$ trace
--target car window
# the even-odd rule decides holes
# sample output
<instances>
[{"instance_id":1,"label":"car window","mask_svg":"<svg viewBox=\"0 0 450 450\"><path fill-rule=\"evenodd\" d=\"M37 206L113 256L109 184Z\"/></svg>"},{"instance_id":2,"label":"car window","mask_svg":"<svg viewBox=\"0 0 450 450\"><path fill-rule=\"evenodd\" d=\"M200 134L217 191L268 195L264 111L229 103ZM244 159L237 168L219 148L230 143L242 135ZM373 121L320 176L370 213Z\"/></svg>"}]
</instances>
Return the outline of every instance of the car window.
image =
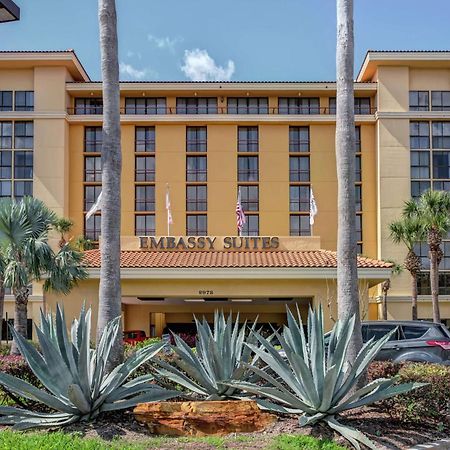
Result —
<instances>
[{"instance_id":1,"label":"car window","mask_svg":"<svg viewBox=\"0 0 450 450\"><path fill-rule=\"evenodd\" d=\"M365 342L369 340L373 337L377 340L383 337L397 327L395 325L385 324L363 324L362 328L363 336L363 341ZM389 340L391 341L398 340L398 333L394 333Z\"/></svg>"},{"instance_id":2,"label":"car window","mask_svg":"<svg viewBox=\"0 0 450 450\"><path fill-rule=\"evenodd\" d=\"M438 338L447 337L439 327L433 326L415 326L404 325L402 328L405 339L423 339Z\"/></svg>"}]
</instances>

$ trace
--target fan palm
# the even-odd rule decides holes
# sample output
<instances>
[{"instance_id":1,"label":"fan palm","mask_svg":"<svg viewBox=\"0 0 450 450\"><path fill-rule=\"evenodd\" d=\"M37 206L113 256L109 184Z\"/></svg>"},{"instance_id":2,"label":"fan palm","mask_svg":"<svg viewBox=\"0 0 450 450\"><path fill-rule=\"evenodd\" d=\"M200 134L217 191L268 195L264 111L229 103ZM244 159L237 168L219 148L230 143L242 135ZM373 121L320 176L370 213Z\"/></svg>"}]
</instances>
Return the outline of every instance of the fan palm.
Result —
<instances>
[{"instance_id":1,"label":"fan palm","mask_svg":"<svg viewBox=\"0 0 450 450\"><path fill-rule=\"evenodd\" d=\"M419 222L416 217L404 217L391 223L389 227L392 241L397 244L401 243L405 245L408 251L404 262L405 269L411 274L412 302L412 320L418 320L417 299L418 294L417 289L417 278L421 268L421 262L420 258L415 251L415 245L423 239L423 230Z\"/></svg>"},{"instance_id":2,"label":"fan palm","mask_svg":"<svg viewBox=\"0 0 450 450\"><path fill-rule=\"evenodd\" d=\"M53 290L65 294L69 293L77 281L87 277L87 273L82 264L83 255L66 244L56 252L51 248L48 240L50 231L56 219L55 214L40 200L31 197L27 197L18 202L11 199L4 199L0 201L0 243L4 260L3 278L5 287L11 288L15 297L14 327L17 333L25 337L27 333L27 308L30 291L29 286L35 281L39 281L45 278L44 287L45 291ZM11 350L11 354L18 354L19 350L14 339Z\"/></svg>"},{"instance_id":3,"label":"fan palm","mask_svg":"<svg viewBox=\"0 0 450 450\"><path fill-rule=\"evenodd\" d=\"M404 216L418 220L429 247L430 273L430 281L433 311L433 321L440 324L439 297L439 265L443 256L441 246L443 238L450 232L450 193L445 191L432 191L430 190L423 193L418 200L411 200L405 203Z\"/></svg>"}]
</instances>

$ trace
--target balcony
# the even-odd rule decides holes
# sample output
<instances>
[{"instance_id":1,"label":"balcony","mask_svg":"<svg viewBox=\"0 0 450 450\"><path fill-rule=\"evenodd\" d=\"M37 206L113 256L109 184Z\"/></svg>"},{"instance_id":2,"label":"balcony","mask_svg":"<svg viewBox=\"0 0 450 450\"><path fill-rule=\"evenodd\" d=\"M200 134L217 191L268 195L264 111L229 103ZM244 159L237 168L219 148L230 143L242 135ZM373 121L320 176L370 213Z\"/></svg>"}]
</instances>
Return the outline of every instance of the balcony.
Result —
<instances>
[{"instance_id":1,"label":"balcony","mask_svg":"<svg viewBox=\"0 0 450 450\"><path fill-rule=\"evenodd\" d=\"M139 108L124 107L120 108L120 114L128 116L142 116L177 115L181 116L192 115L210 116L223 115L263 116L268 115L305 116L332 116L336 114L334 107L318 107L314 106L308 107L265 107L257 108L253 107L241 108L243 107L229 109L229 107L217 107L212 110L208 111L203 106L197 107L189 107L188 111L180 111L179 107L175 107ZM69 115L103 115L103 106L78 106L66 108ZM355 115L372 115L376 113L377 109L364 107L365 108L355 108Z\"/></svg>"}]
</instances>

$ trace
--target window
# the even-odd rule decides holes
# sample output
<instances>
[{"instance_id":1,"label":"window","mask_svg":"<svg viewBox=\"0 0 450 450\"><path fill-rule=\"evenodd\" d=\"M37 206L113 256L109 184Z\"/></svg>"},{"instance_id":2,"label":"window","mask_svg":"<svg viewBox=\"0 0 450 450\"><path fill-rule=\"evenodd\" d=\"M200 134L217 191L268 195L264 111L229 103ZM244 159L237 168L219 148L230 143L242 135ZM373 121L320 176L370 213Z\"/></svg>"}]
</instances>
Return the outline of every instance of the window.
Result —
<instances>
[{"instance_id":1,"label":"window","mask_svg":"<svg viewBox=\"0 0 450 450\"><path fill-rule=\"evenodd\" d=\"M438 149L450 149L450 122L432 122L432 142L433 148Z\"/></svg>"},{"instance_id":2,"label":"window","mask_svg":"<svg viewBox=\"0 0 450 450\"><path fill-rule=\"evenodd\" d=\"M246 215L246 222L243 226L241 234L243 235L241 236L259 236L259 215L253 214L249 215Z\"/></svg>"},{"instance_id":3,"label":"window","mask_svg":"<svg viewBox=\"0 0 450 450\"><path fill-rule=\"evenodd\" d=\"M305 186L291 185L290 188L290 212L309 212L310 202L310 185Z\"/></svg>"},{"instance_id":4,"label":"window","mask_svg":"<svg viewBox=\"0 0 450 450\"><path fill-rule=\"evenodd\" d=\"M33 194L33 185L32 181L14 181L14 198L18 200L26 196L32 196Z\"/></svg>"},{"instance_id":5,"label":"window","mask_svg":"<svg viewBox=\"0 0 450 450\"><path fill-rule=\"evenodd\" d=\"M85 201L84 204L84 210L88 212L98 198L99 195L102 189L102 187L98 185L94 186L90 185L88 186L84 186L84 197Z\"/></svg>"},{"instance_id":6,"label":"window","mask_svg":"<svg viewBox=\"0 0 450 450\"><path fill-rule=\"evenodd\" d=\"M432 91L431 93L432 111L450 111L450 91Z\"/></svg>"},{"instance_id":7,"label":"window","mask_svg":"<svg viewBox=\"0 0 450 450\"><path fill-rule=\"evenodd\" d=\"M135 152L155 152L155 127L135 127Z\"/></svg>"},{"instance_id":8,"label":"window","mask_svg":"<svg viewBox=\"0 0 450 450\"><path fill-rule=\"evenodd\" d=\"M85 238L94 241L98 241L99 238L101 233L101 215L95 215L91 216L88 220L84 220L85 224Z\"/></svg>"},{"instance_id":9,"label":"window","mask_svg":"<svg viewBox=\"0 0 450 450\"><path fill-rule=\"evenodd\" d=\"M418 278L417 282L418 292L419 295L431 295L430 274L425 272L423 272L418 274ZM439 288L439 295L450 295L450 272L441 272L439 275L439 280L438 284Z\"/></svg>"},{"instance_id":10,"label":"window","mask_svg":"<svg viewBox=\"0 0 450 450\"><path fill-rule=\"evenodd\" d=\"M259 143L258 134L258 127L238 127L238 152L258 152Z\"/></svg>"},{"instance_id":11,"label":"window","mask_svg":"<svg viewBox=\"0 0 450 450\"><path fill-rule=\"evenodd\" d=\"M176 101L176 108L177 114L217 114L217 97L207 97L201 98L197 97L187 98L179 97Z\"/></svg>"},{"instance_id":12,"label":"window","mask_svg":"<svg viewBox=\"0 0 450 450\"><path fill-rule=\"evenodd\" d=\"M361 151L361 130L360 126L356 126L355 129L355 151L356 153L360 153Z\"/></svg>"},{"instance_id":13,"label":"window","mask_svg":"<svg viewBox=\"0 0 450 450\"><path fill-rule=\"evenodd\" d=\"M410 122L410 149L430 149L430 130L428 122Z\"/></svg>"},{"instance_id":14,"label":"window","mask_svg":"<svg viewBox=\"0 0 450 450\"><path fill-rule=\"evenodd\" d=\"M85 135L84 152L101 152L102 144L102 127L85 127Z\"/></svg>"},{"instance_id":15,"label":"window","mask_svg":"<svg viewBox=\"0 0 450 450\"><path fill-rule=\"evenodd\" d=\"M433 184L433 189L435 190L442 191L446 191L450 192L450 181L434 181Z\"/></svg>"},{"instance_id":16,"label":"window","mask_svg":"<svg viewBox=\"0 0 450 450\"><path fill-rule=\"evenodd\" d=\"M136 168L135 169L135 181L149 181L147 182L155 181L155 156L136 156L135 159Z\"/></svg>"},{"instance_id":17,"label":"window","mask_svg":"<svg viewBox=\"0 0 450 450\"><path fill-rule=\"evenodd\" d=\"M290 236L310 236L311 232L310 227L310 221L309 215L290 215Z\"/></svg>"},{"instance_id":18,"label":"window","mask_svg":"<svg viewBox=\"0 0 450 450\"><path fill-rule=\"evenodd\" d=\"M278 104L279 114L319 114L320 112L319 98L295 97L279 97Z\"/></svg>"},{"instance_id":19,"label":"window","mask_svg":"<svg viewBox=\"0 0 450 450\"><path fill-rule=\"evenodd\" d=\"M15 111L33 111L34 109L34 92L32 91L15 91Z\"/></svg>"},{"instance_id":20,"label":"window","mask_svg":"<svg viewBox=\"0 0 450 450\"><path fill-rule=\"evenodd\" d=\"M228 114L268 114L268 97L257 97L253 98L247 97L230 97L227 101L227 110Z\"/></svg>"},{"instance_id":21,"label":"window","mask_svg":"<svg viewBox=\"0 0 450 450\"><path fill-rule=\"evenodd\" d=\"M151 236L155 235L155 215L146 214L144 215L135 215L135 236Z\"/></svg>"},{"instance_id":22,"label":"window","mask_svg":"<svg viewBox=\"0 0 450 450\"><path fill-rule=\"evenodd\" d=\"M189 236L207 236L207 217L204 213L199 215L187 215L187 223L186 234Z\"/></svg>"},{"instance_id":23,"label":"window","mask_svg":"<svg viewBox=\"0 0 450 450\"><path fill-rule=\"evenodd\" d=\"M289 160L290 168L290 182L310 182L310 161L309 156L290 156Z\"/></svg>"},{"instance_id":24,"label":"window","mask_svg":"<svg viewBox=\"0 0 450 450\"><path fill-rule=\"evenodd\" d=\"M3 149L11 149L12 147L12 122L0 122L0 148Z\"/></svg>"},{"instance_id":25,"label":"window","mask_svg":"<svg viewBox=\"0 0 450 450\"><path fill-rule=\"evenodd\" d=\"M361 182L362 180L362 176L361 159L361 155L355 155L355 181L357 182Z\"/></svg>"},{"instance_id":26,"label":"window","mask_svg":"<svg viewBox=\"0 0 450 450\"><path fill-rule=\"evenodd\" d=\"M429 91L409 91L409 111L429 111Z\"/></svg>"},{"instance_id":27,"label":"window","mask_svg":"<svg viewBox=\"0 0 450 450\"><path fill-rule=\"evenodd\" d=\"M16 149L33 149L33 122L20 122L16 121L14 127L14 145Z\"/></svg>"},{"instance_id":28,"label":"window","mask_svg":"<svg viewBox=\"0 0 450 450\"><path fill-rule=\"evenodd\" d=\"M418 326L407 325L403 325L402 328L403 334L405 339L418 339L425 335L426 333L429 329L428 327Z\"/></svg>"},{"instance_id":29,"label":"window","mask_svg":"<svg viewBox=\"0 0 450 450\"><path fill-rule=\"evenodd\" d=\"M433 179L450 179L450 152L434 151L433 154ZM422 177L424 178L430 178L429 177Z\"/></svg>"},{"instance_id":30,"label":"window","mask_svg":"<svg viewBox=\"0 0 450 450\"><path fill-rule=\"evenodd\" d=\"M207 127L187 127L186 134L186 152L207 152Z\"/></svg>"},{"instance_id":31,"label":"window","mask_svg":"<svg viewBox=\"0 0 450 450\"><path fill-rule=\"evenodd\" d=\"M430 178L430 153L427 151L411 151L411 179L426 179Z\"/></svg>"},{"instance_id":32,"label":"window","mask_svg":"<svg viewBox=\"0 0 450 450\"><path fill-rule=\"evenodd\" d=\"M371 105L371 101L370 97L354 97L354 113L359 115L360 114L372 114ZM336 114L336 97L329 97L329 114Z\"/></svg>"},{"instance_id":33,"label":"window","mask_svg":"<svg viewBox=\"0 0 450 450\"><path fill-rule=\"evenodd\" d=\"M254 182L258 181L259 177L258 172L258 156L238 156L238 181L249 182Z\"/></svg>"},{"instance_id":34,"label":"window","mask_svg":"<svg viewBox=\"0 0 450 450\"><path fill-rule=\"evenodd\" d=\"M363 342L366 342L373 338L374 340L378 340L382 338L387 334L393 330L396 326L392 324L372 324L368 325L363 325L362 329L363 335ZM395 341L399 339L398 333L398 329L391 337L388 341Z\"/></svg>"},{"instance_id":35,"label":"window","mask_svg":"<svg viewBox=\"0 0 450 450\"><path fill-rule=\"evenodd\" d=\"M355 187L355 205L357 213L362 211L362 187L360 184L356 184Z\"/></svg>"},{"instance_id":36,"label":"window","mask_svg":"<svg viewBox=\"0 0 450 450\"><path fill-rule=\"evenodd\" d=\"M1 180L0 183L0 198L11 198L13 194L12 193L12 181L5 181Z\"/></svg>"},{"instance_id":37,"label":"window","mask_svg":"<svg viewBox=\"0 0 450 450\"><path fill-rule=\"evenodd\" d=\"M361 244L363 239L362 234L362 216L361 214L357 214L356 217L356 239L358 244Z\"/></svg>"},{"instance_id":38,"label":"window","mask_svg":"<svg viewBox=\"0 0 450 450\"><path fill-rule=\"evenodd\" d=\"M84 182L101 182L102 175L101 158L100 156L85 156L85 163Z\"/></svg>"},{"instance_id":39,"label":"window","mask_svg":"<svg viewBox=\"0 0 450 450\"><path fill-rule=\"evenodd\" d=\"M16 151L14 154L14 179L33 179L33 152Z\"/></svg>"},{"instance_id":40,"label":"window","mask_svg":"<svg viewBox=\"0 0 450 450\"><path fill-rule=\"evenodd\" d=\"M207 185L194 185L192 186L187 186L186 191L186 211L207 211Z\"/></svg>"},{"instance_id":41,"label":"window","mask_svg":"<svg viewBox=\"0 0 450 450\"><path fill-rule=\"evenodd\" d=\"M13 104L12 100L13 96L12 95L12 91L0 91L0 111L12 111L13 109Z\"/></svg>"},{"instance_id":42,"label":"window","mask_svg":"<svg viewBox=\"0 0 450 450\"><path fill-rule=\"evenodd\" d=\"M240 192L241 196L241 204L244 212L253 211L259 211L259 186L249 186L243 185L245 186L239 186L238 188Z\"/></svg>"},{"instance_id":43,"label":"window","mask_svg":"<svg viewBox=\"0 0 450 450\"><path fill-rule=\"evenodd\" d=\"M200 182L207 181L207 160L206 156L187 156L186 165L186 181L195 182Z\"/></svg>"},{"instance_id":44,"label":"window","mask_svg":"<svg viewBox=\"0 0 450 450\"><path fill-rule=\"evenodd\" d=\"M412 181L411 184L411 197L416 199L420 197L422 193L430 189L430 185L431 187L430 181Z\"/></svg>"},{"instance_id":45,"label":"window","mask_svg":"<svg viewBox=\"0 0 450 450\"><path fill-rule=\"evenodd\" d=\"M359 115L360 114L371 114L371 105L370 98L368 97L355 97L354 102L354 113Z\"/></svg>"},{"instance_id":46,"label":"window","mask_svg":"<svg viewBox=\"0 0 450 450\"><path fill-rule=\"evenodd\" d=\"M166 114L166 98L147 98L140 97L136 98L125 98L125 114L136 115L151 115Z\"/></svg>"},{"instance_id":47,"label":"window","mask_svg":"<svg viewBox=\"0 0 450 450\"><path fill-rule=\"evenodd\" d=\"M155 185L146 185L142 186L138 185L135 188L135 211L155 211Z\"/></svg>"},{"instance_id":48,"label":"window","mask_svg":"<svg viewBox=\"0 0 450 450\"><path fill-rule=\"evenodd\" d=\"M76 115L99 114L103 114L103 102L102 98L75 98L75 105L74 112Z\"/></svg>"},{"instance_id":49,"label":"window","mask_svg":"<svg viewBox=\"0 0 450 450\"><path fill-rule=\"evenodd\" d=\"M12 151L1 151L0 154L0 179L11 179L12 177Z\"/></svg>"},{"instance_id":50,"label":"window","mask_svg":"<svg viewBox=\"0 0 450 450\"><path fill-rule=\"evenodd\" d=\"M291 126L289 129L289 152L310 152L310 144L309 127L305 126L301 127Z\"/></svg>"}]
</instances>

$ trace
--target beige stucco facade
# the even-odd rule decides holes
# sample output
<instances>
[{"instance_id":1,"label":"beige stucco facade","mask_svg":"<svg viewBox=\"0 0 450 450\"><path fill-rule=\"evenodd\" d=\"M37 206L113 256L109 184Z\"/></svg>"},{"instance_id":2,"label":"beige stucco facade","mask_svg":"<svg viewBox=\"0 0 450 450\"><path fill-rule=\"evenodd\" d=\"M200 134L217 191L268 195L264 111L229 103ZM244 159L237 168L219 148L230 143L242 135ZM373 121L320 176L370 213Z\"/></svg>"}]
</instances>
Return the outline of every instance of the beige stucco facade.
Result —
<instances>
[{"instance_id":1,"label":"beige stucco facade","mask_svg":"<svg viewBox=\"0 0 450 450\"><path fill-rule=\"evenodd\" d=\"M319 210L312 233L320 239L320 248L327 250L336 250L337 205L336 199L337 187L335 156L335 117L330 110L336 91L335 83L276 83L253 82L221 83L121 82L122 152L123 156L121 233L124 237L137 235L135 218L145 212L136 210L135 186L154 186L154 209L144 213L155 217L154 235L167 235L167 219L165 205L166 187L169 183L173 220L170 235L187 235L187 185L207 185L207 210L193 213L207 216L207 234L211 236L233 236L237 235L235 210L238 186L258 186L258 210L246 212L259 218L258 234L262 236L288 236L293 234L289 216L308 216L308 211L291 211L290 188L301 185L312 188ZM355 84L355 97L369 101L369 109L357 110L356 125L360 129L361 193L361 247L363 256L402 263L406 249L391 243L387 224L399 217L404 201L411 197L410 121L449 121L450 111L410 111L409 91L450 91L450 54L443 52L368 52ZM91 81L73 52L0 52L0 91L34 91L34 109L29 111L0 111L0 122L34 122L33 194L44 201L59 214L74 220L73 236L85 234L85 187L101 184L85 179L86 158L100 154L86 151L86 127L101 127L102 115L87 109L76 112L77 98L88 102L101 97L101 83ZM269 298L291 298L303 308L310 304L324 303L329 326L335 314L335 281L332 277L287 279L283 278L251 279L204 278L200 269L196 279L142 279L124 278L122 284L124 327L160 333L167 323L186 321L192 312L209 313L217 306L184 301L200 296L199 291L213 291L217 297L229 300L220 307L237 309L250 317L259 314L263 321L282 323L285 306L283 302L269 302ZM207 127L207 152L187 154L207 157L207 182L186 182L186 127ZM237 151L238 127L258 127L258 149L253 155L258 157L258 181L238 181L237 158L246 154ZM136 127L154 127L154 146L155 168L154 181L136 182ZM388 310L390 318L409 319L410 278L406 272L392 279ZM70 317L78 311L83 300L92 305L95 313L98 296L98 280L95 275L62 300ZM361 277L362 313L368 318L379 317L379 282ZM177 114L177 98L206 98L216 98L217 111L212 114ZM165 114L126 114L126 98L165 98ZM226 113L231 98L267 98L267 112L239 114ZM309 127L309 152L290 152L290 127ZM303 99L318 99L318 109L301 114L288 114L280 108L280 98L290 98L298 106ZM309 179L298 182L290 180L290 157L309 156ZM38 310L45 300L40 287L35 285L30 306L30 318L36 319ZM429 297L423 294L419 301L419 317L431 318ZM442 295L441 316L450 320L450 296ZM46 293L45 305L53 308L59 297ZM149 296L165 300L144 303L137 298ZM8 296L6 310L11 318L13 302ZM249 298L253 303L231 302L232 298ZM300 238L306 248L308 238Z\"/></svg>"}]
</instances>

